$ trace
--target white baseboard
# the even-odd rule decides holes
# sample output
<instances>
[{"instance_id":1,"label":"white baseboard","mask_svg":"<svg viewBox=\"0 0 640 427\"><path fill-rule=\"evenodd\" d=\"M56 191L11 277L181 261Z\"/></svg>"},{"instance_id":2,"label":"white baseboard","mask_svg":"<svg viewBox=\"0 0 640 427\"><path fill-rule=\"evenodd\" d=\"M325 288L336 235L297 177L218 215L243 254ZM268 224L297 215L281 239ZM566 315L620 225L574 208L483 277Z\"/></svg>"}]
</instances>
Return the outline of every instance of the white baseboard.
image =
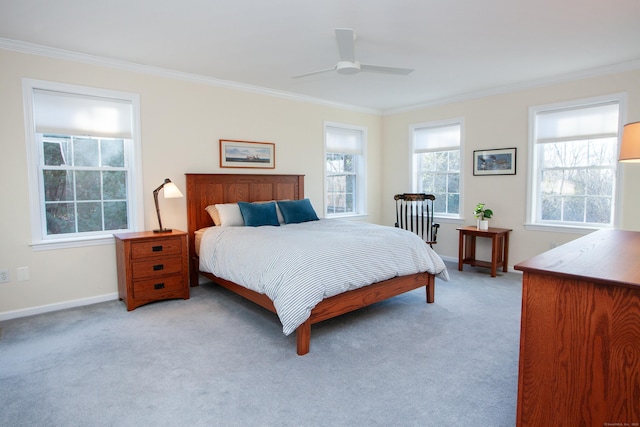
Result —
<instances>
[{"instance_id":1,"label":"white baseboard","mask_svg":"<svg viewBox=\"0 0 640 427\"><path fill-rule=\"evenodd\" d=\"M118 293L112 293L93 297L69 301L47 305L12 311L4 312L0 313L0 321L40 314L50 312L76 307L94 304L118 299ZM458 264L458 257L440 256L445 261ZM510 265L509 270L511 272L521 273L522 272L514 270ZM200 278L199 283L204 283L208 281L201 277Z\"/></svg>"},{"instance_id":2,"label":"white baseboard","mask_svg":"<svg viewBox=\"0 0 640 427\"><path fill-rule=\"evenodd\" d=\"M76 307L94 304L118 299L118 293L111 293L93 297L80 299L35 307L5 312L0 313L0 321L35 315L50 312Z\"/></svg>"}]
</instances>

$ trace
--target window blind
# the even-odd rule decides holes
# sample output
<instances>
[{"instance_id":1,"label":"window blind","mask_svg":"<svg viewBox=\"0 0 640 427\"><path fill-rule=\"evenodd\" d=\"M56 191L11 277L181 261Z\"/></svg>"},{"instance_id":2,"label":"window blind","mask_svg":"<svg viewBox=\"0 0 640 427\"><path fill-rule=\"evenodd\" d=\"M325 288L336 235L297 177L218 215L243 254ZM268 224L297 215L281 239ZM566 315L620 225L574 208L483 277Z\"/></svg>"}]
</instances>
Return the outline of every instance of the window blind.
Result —
<instances>
[{"instance_id":1,"label":"window blind","mask_svg":"<svg viewBox=\"0 0 640 427\"><path fill-rule=\"evenodd\" d=\"M362 154L363 149L362 144L362 131L354 129L350 129L331 127L326 127L326 151L330 153L334 153L353 154L357 155Z\"/></svg>"},{"instance_id":2,"label":"window blind","mask_svg":"<svg viewBox=\"0 0 640 427\"><path fill-rule=\"evenodd\" d=\"M616 137L618 130L618 102L593 105L578 108L555 110L538 113L536 117L536 143L558 142L574 140Z\"/></svg>"},{"instance_id":3,"label":"window blind","mask_svg":"<svg viewBox=\"0 0 640 427\"><path fill-rule=\"evenodd\" d=\"M36 133L42 133L83 136L105 137L131 139L133 134L132 115L132 105L131 101L90 96L38 89L34 89L33 93L34 115Z\"/></svg>"},{"instance_id":4,"label":"window blind","mask_svg":"<svg viewBox=\"0 0 640 427\"><path fill-rule=\"evenodd\" d=\"M414 153L419 153L435 151L442 151L459 149L460 145L460 127L459 123L454 125L449 125L420 128L414 130Z\"/></svg>"}]
</instances>

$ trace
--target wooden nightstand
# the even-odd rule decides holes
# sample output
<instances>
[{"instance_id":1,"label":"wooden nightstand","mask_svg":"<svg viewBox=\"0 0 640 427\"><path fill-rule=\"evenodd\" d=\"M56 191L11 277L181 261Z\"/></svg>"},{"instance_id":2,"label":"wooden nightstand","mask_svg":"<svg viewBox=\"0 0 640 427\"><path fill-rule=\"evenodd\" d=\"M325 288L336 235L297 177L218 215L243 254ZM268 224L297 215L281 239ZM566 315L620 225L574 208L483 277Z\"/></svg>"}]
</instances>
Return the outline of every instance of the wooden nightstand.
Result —
<instances>
[{"instance_id":1,"label":"wooden nightstand","mask_svg":"<svg viewBox=\"0 0 640 427\"><path fill-rule=\"evenodd\" d=\"M189 299L189 282L187 233L177 230L169 232L156 233L149 231L118 234L114 234L116 245L117 269L119 298L124 301L129 311L144 304L160 300L178 298Z\"/></svg>"}]
</instances>

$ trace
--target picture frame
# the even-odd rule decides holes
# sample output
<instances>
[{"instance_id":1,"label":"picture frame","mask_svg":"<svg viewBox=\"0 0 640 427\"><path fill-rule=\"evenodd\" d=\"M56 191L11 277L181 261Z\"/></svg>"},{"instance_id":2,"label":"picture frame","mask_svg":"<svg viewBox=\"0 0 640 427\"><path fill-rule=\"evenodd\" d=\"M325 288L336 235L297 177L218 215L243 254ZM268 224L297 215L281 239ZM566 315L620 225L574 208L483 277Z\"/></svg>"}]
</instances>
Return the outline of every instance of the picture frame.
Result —
<instances>
[{"instance_id":1,"label":"picture frame","mask_svg":"<svg viewBox=\"0 0 640 427\"><path fill-rule=\"evenodd\" d=\"M219 139L220 159L220 168L250 168L275 169L275 144L270 142L257 142L234 140L229 140Z\"/></svg>"},{"instance_id":2,"label":"picture frame","mask_svg":"<svg viewBox=\"0 0 640 427\"><path fill-rule=\"evenodd\" d=\"M473 176L499 175L516 175L516 160L517 148L505 148L503 149L498 149L476 150L473 151Z\"/></svg>"}]
</instances>

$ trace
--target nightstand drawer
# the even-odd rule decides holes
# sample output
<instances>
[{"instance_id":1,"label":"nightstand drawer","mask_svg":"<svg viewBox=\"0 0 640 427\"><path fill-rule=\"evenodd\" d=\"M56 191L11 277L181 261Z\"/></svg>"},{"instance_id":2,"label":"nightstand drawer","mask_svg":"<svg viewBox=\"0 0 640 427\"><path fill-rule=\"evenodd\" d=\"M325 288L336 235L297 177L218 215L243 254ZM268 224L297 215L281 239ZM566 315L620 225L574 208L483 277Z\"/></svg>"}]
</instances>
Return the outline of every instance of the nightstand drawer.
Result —
<instances>
[{"instance_id":1,"label":"nightstand drawer","mask_svg":"<svg viewBox=\"0 0 640 427\"><path fill-rule=\"evenodd\" d=\"M178 292L182 290L184 286L183 277L182 275L175 275L171 276L152 279L134 281L133 286L133 298L140 299L151 299L157 296L171 292Z\"/></svg>"},{"instance_id":2,"label":"nightstand drawer","mask_svg":"<svg viewBox=\"0 0 640 427\"><path fill-rule=\"evenodd\" d=\"M162 239L158 239L151 241L135 242L131 244L131 258L136 259L159 256L180 254L182 249L182 242L180 238L166 238Z\"/></svg>"},{"instance_id":3,"label":"nightstand drawer","mask_svg":"<svg viewBox=\"0 0 640 427\"><path fill-rule=\"evenodd\" d=\"M183 257L162 257L141 261L132 262L132 278L134 279L163 276L182 272L183 266Z\"/></svg>"}]
</instances>

